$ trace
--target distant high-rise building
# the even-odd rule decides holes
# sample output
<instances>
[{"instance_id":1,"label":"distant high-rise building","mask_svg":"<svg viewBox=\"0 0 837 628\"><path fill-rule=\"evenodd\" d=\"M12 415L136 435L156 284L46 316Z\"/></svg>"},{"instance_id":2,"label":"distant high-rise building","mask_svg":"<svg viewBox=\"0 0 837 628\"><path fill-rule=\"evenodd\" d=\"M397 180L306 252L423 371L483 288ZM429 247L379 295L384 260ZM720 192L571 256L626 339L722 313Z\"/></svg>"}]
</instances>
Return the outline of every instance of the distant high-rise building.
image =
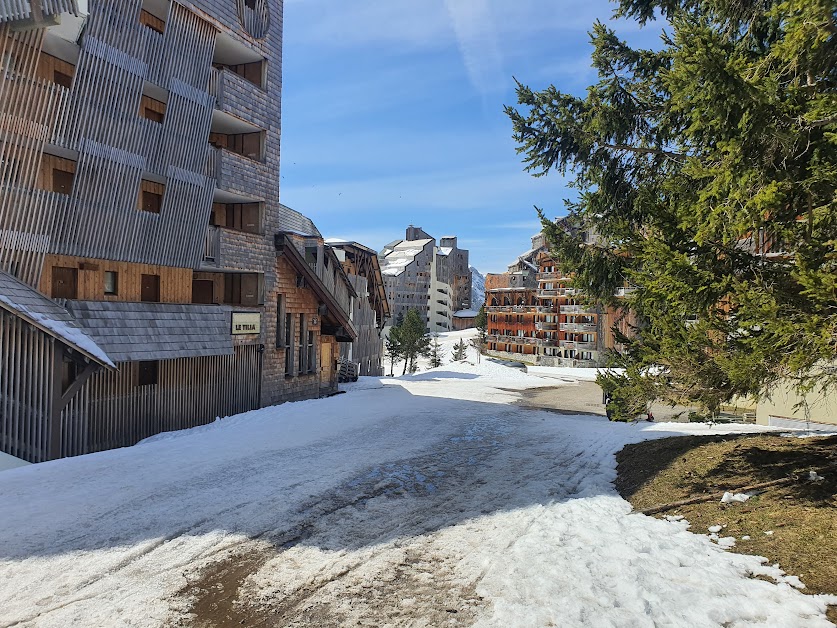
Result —
<instances>
[{"instance_id":1,"label":"distant high-rise building","mask_svg":"<svg viewBox=\"0 0 837 628\"><path fill-rule=\"evenodd\" d=\"M453 329L453 315L456 311L466 309L471 306L471 272L469 266L469 251L458 248L457 238L453 236L442 237L437 245L436 240L421 229L412 225L406 229L406 238L389 243L379 254L380 263L393 318L397 319L409 309L415 309L422 315L430 332L445 332Z\"/></svg>"}]
</instances>

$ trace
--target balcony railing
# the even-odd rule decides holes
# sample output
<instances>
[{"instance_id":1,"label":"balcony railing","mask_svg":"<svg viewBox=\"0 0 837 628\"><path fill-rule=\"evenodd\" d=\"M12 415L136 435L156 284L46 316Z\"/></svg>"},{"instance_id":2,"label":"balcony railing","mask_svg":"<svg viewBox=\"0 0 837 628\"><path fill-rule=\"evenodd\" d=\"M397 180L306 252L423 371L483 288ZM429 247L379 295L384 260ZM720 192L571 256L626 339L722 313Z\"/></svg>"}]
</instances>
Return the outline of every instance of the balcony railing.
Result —
<instances>
[{"instance_id":1,"label":"balcony railing","mask_svg":"<svg viewBox=\"0 0 837 628\"><path fill-rule=\"evenodd\" d=\"M597 331L597 325L594 323L561 323L559 328L563 331L573 332L594 333Z\"/></svg>"},{"instance_id":2,"label":"balcony railing","mask_svg":"<svg viewBox=\"0 0 837 628\"><path fill-rule=\"evenodd\" d=\"M506 344L520 344L535 345L540 344L541 339L529 337L524 337L508 335L489 335L488 337L489 341L505 343Z\"/></svg>"},{"instance_id":3,"label":"balcony railing","mask_svg":"<svg viewBox=\"0 0 837 628\"><path fill-rule=\"evenodd\" d=\"M492 312L519 312L521 313L534 310L536 306L520 305L512 306L508 305L498 306L492 306L487 306L487 311Z\"/></svg>"},{"instance_id":4,"label":"balcony railing","mask_svg":"<svg viewBox=\"0 0 837 628\"><path fill-rule=\"evenodd\" d=\"M540 321L536 323L536 329L542 331L553 331L558 329L559 322L554 322Z\"/></svg>"},{"instance_id":5,"label":"balcony railing","mask_svg":"<svg viewBox=\"0 0 837 628\"><path fill-rule=\"evenodd\" d=\"M570 349L580 351L596 351L598 348L596 342L586 342L567 340L561 340L558 345L566 349Z\"/></svg>"},{"instance_id":6,"label":"balcony railing","mask_svg":"<svg viewBox=\"0 0 837 628\"><path fill-rule=\"evenodd\" d=\"M220 230L217 226L209 225L206 232L204 247L204 262L210 262L216 265L220 264Z\"/></svg>"},{"instance_id":7,"label":"balcony railing","mask_svg":"<svg viewBox=\"0 0 837 628\"><path fill-rule=\"evenodd\" d=\"M615 290L614 296L619 297L625 297L632 293L636 291L637 287L620 287Z\"/></svg>"},{"instance_id":8,"label":"balcony railing","mask_svg":"<svg viewBox=\"0 0 837 628\"><path fill-rule=\"evenodd\" d=\"M577 359L571 358L559 358L558 361L561 366L571 367L578 368L594 368L599 366L597 362L592 360Z\"/></svg>"},{"instance_id":9,"label":"balcony railing","mask_svg":"<svg viewBox=\"0 0 837 628\"><path fill-rule=\"evenodd\" d=\"M588 311L586 306L578 305L564 305L560 306L560 313L585 313Z\"/></svg>"}]
</instances>

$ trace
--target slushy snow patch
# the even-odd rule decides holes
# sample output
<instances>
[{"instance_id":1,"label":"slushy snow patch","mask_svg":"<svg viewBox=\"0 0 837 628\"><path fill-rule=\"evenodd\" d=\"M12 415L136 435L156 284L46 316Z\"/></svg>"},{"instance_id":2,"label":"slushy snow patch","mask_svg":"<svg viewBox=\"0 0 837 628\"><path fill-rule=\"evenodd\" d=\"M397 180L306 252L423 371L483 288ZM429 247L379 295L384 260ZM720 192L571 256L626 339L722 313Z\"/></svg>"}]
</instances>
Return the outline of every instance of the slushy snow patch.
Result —
<instances>
[{"instance_id":1,"label":"slushy snow patch","mask_svg":"<svg viewBox=\"0 0 837 628\"><path fill-rule=\"evenodd\" d=\"M393 625L441 625L449 619L430 621L438 609L456 608L474 626L827 626L826 605L837 603L837 596L805 596L781 579L788 575L757 557L727 552L705 536L691 533L685 520L670 522L638 514L615 490L616 453L630 442L700 432L693 424L621 424L590 416L568 416L528 409L516 404L529 389L556 382L484 360L479 364L457 363L405 378L363 378L349 394L252 411L189 430L164 434L137 446L13 469L0 473L0 624L46 627L179 625L189 621L190 595L207 595L207 589L188 589L225 558L241 553L256 557L244 578L235 603L270 608L292 598L303 602L283 609L285 625L311 625L311 608L324 625ZM757 427L718 425L714 431L730 433ZM396 613L401 606L409 609L409 618Z\"/></svg>"}]
</instances>

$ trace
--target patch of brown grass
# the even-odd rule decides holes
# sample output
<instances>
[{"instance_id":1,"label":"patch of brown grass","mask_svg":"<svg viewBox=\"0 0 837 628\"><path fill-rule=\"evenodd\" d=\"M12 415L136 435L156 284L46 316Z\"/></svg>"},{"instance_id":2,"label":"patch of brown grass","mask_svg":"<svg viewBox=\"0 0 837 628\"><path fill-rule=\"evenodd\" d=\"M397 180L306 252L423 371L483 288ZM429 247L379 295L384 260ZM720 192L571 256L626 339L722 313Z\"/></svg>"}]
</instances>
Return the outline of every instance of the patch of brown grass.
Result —
<instances>
[{"instance_id":1,"label":"patch of brown grass","mask_svg":"<svg viewBox=\"0 0 837 628\"><path fill-rule=\"evenodd\" d=\"M709 526L719 524L725 527L720 536L735 536L736 544L732 551L762 556L804 581L806 592L837 594L837 437L799 439L770 435L736 435L707 437L677 437L629 445L617 454L618 467L617 490L638 510L681 500L792 476L807 478L809 470L817 470L825 480L815 483L802 479L787 485L771 487L741 504L722 505L718 499L680 507L656 516L681 514L691 523L691 531L705 534ZM837 609L832 606L828 618L837 622Z\"/></svg>"}]
</instances>

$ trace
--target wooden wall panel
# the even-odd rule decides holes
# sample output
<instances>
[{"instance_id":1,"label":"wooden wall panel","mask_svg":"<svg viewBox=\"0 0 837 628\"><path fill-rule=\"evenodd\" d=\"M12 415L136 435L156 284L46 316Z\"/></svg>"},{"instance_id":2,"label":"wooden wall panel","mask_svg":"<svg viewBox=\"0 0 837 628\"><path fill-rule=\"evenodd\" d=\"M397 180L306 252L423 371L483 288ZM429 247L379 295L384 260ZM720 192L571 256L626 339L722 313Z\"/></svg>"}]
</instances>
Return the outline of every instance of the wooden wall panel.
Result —
<instances>
[{"instance_id":1,"label":"wooden wall panel","mask_svg":"<svg viewBox=\"0 0 837 628\"><path fill-rule=\"evenodd\" d=\"M158 368L158 384L139 386L137 380L137 363L122 363L116 372L99 372L85 385L88 401L86 421L88 449L85 453L132 445L145 438L161 432L188 428L212 422L218 417L225 417L259 407L261 356L256 345L236 346L234 355L160 361Z\"/></svg>"},{"instance_id":2,"label":"wooden wall panel","mask_svg":"<svg viewBox=\"0 0 837 628\"><path fill-rule=\"evenodd\" d=\"M49 417L51 416L54 344L51 338L4 310L0 310L0 450L9 454L31 462L40 462L48 459Z\"/></svg>"},{"instance_id":3,"label":"wooden wall panel","mask_svg":"<svg viewBox=\"0 0 837 628\"><path fill-rule=\"evenodd\" d=\"M43 52L42 51L38 64L36 72L36 76L47 81L56 82L56 72L73 78L75 72L75 66L68 62Z\"/></svg>"},{"instance_id":4,"label":"wooden wall panel","mask_svg":"<svg viewBox=\"0 0 837 628\"><path fill-rule=\"evenodd\" d=\"M140 302L142 274L160 275L160 302L169 303L191 303L191 292L193 271L191 269L167 267L163 266L54 255L47 255L40 281L39 290L46 295L50 295L52 278L51 270L53 266L79 268L78 277L78 300L127 301ZM118 295L108 295L104 294L104 271L114 271L118 273Z\"/></svg>"}]
</instances>

